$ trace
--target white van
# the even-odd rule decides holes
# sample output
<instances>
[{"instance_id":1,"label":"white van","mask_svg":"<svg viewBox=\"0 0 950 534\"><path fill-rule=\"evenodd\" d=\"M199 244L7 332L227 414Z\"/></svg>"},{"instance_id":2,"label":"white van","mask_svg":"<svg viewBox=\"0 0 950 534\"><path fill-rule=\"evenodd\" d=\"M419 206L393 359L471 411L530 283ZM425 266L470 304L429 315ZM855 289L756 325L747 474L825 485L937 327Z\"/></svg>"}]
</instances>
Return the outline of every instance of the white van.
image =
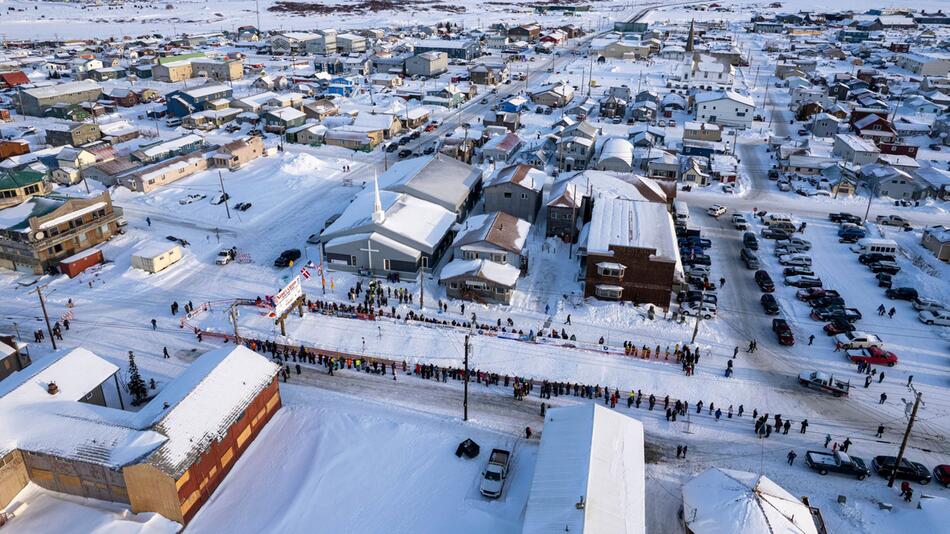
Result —
<instances>
[{"instance_id":1,"label":"white van","mask_svg":"<svg viewBox=\"0 0 950 534\"><path fill-rule=\"evenodd\" d=\"M176 127L181 126L183 122L181 118L175 117L171 117L166 119L166 126L169 127Z\"/></svg>"},{"instance_id":2,"label":"white van","mask_svg":"<svg viewBox=\"0 0 950 534\"><path fill-rule=\"evenodd\" d=\"M859 254L878 253L896 257L898 254L899 246L894 240L884 239L865 238L860 240L850 247L851 251Z\"/></svg>"},{"instance_id":3,"label":"white van","mask_svg":"<svg viewBox=\"0 0 950 534\"><path fill-rule=\"evenodd\" d=\"M675 218L675 222L685 224L689 221L689 214L688 207L686 202L677 200L673 203Z\"/></svg>"}]
</instances>

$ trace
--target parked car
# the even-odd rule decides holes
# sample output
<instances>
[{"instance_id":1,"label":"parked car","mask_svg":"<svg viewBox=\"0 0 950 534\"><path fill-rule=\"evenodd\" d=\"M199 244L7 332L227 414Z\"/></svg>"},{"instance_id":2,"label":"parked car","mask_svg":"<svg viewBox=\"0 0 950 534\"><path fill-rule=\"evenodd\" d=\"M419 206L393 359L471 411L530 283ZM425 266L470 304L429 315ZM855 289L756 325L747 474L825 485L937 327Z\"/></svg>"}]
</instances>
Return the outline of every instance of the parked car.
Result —
<instances>
[{"instance_id":1,"label":"parked car","mask_svg":"<svg viewBox=\"0 0 950 534\"><path fill-rule=\"evenodd\" d=\"M776 257L779 257L784 255L799 254L803 253L808 250L793 244L786 244L784 245L777 245L773 252Z\"/></svg>"},{"instance_id":2,"label":"parked car","mask_svg":"<svg viewBox=\"0 0 950 534\"><path fill-rule=\"evenodd\" d=\"M794 345L795 341L793 332L785 319L779 318L775 318L772 322L772 331L776 334L779 344L786 346Z\"/></svg>"},{"instance_id":3,"label":"parked car","mask_svg":"<svg viewBox=\"0 0 950 534\"><path fill-rule=\"evenodd\" d=\"M807 451L805 459L806 466L823 476L831 472L853 476L860 480L864 480L871 472L863 459L851 456L838 450L833 452L817 451Z\"/></svg>"},{"instance_id":4,"label":"parked car","mask_svg":"<svg viewBox=\"0 0 950 534\"><path fill-rule=\"evenodd\" d=\"M690 303L703 302L715 305L717 304L717 294L713 292L698 290L689 290L685 291L680 291L677 295L677 299L678 303Z\"/></svg>"},{"instance_id":5,"label":"parked car","mask_svg":"<svg viewBox=\"0 0 950 534\"><path fill-rule=\"evenodd\" d=\"M901 268L896 262L890 261L880 261L869 264L868 267L873 273L885 273L889 274L894 275L900 272Z\"/></svg>"},{"instance_id":6,"label":"parked car","mask_svg":"<svg viewBox=\"0 0 950 534\"><path fill-rule=\"evenodd\" d=\"M860 320L862 316L859 310L855 308L829 307L823 308L816 308L812 310L811 317L816 320L829 321L836 317L839 317L852 322Z\"/></svg>"},{"instance_id":7,"label":"parked car","mask_svg":"<svg viewBox=\"0 0 950 534\"><path fill-rule=\"evenodd\" d=\"M807 251L811 249L811 242L799 237L792 236L787 239L783 240L776 241L776 247L787 246L785 247L792 246Z\"/></svg>"},{"instance_id":8,"label":"parked car","mask_svg":"<svg viewBox=\"0 0 950 534\"><path fill-rule=\"evenodd\" d=\"M819 371L806 372L799 373L798 382L803 386L829 393L837 397L848 395L850 388L850 382L836 379L833 375Z\"/></svg>"},{"instance_id":9,"label":"parked car","mask_svg":"<svg viewBox=\"0 0 950 534\"><path fill-rule=\"evenodd\" d=\"M412 155L412 151L408 149L403 149L398 152L398 156L400 159L404 159L409 157Z\"/></svg>"},{"instance_id":10,"label":"parked car","mask_svg":"<svg viewBox=\"0 0 950 534\"><path fill-rule=\"evenodd\" d=\"M219 205L229 200L230 198L228 193L220 193L214 197L211 201L211 205Z\"/></svg>"},{"instance_id":11,"label":"parked car","mask_svg":"<svg viewBox=\"0 0 950 534\"><path fill-rule=\"evenodd\" d=\"M697 264L704 265L711 265L711 259L708 255L702 254L698 254L688 257L682 258L682 263L685 265L693 265Z\"/></svg>"},{"instance_id":12,"label":"parked car","mask_svg":"<svg viewBox=\"0 0 950 534\"><path fill-rule=\"evenodd\" d=\"M787 276L784 281L785 285L802 288L813 287L822 287L822 281L818 276L800 275L794 275L792 276Z\"/></svg>"},{"instance_id":13,"label":"parked car","mask_svg":"<svg viewBox=\"0 0 950 534\"><path fill-rule=\"evenodd\" d=\"M790 266L799 266L810 267L812 262L811 258L808 255L800 254L789 254L780 256L778 260L781 265Z\"/></svg>"},{"instance_id":14,"label":"parked car","mask_svg":"<svg viewBox=\"0 0 950 534\"><path fill-rule=\"evenodd\" d=\"M858 256L858 260L861 264L865 265L869 265L876 262L881 261L893 261L895 256L888 254L876 252L871 253L863 253Z\"/></svg>"},{"instance_id":15,"label":"parked car","mask_svg":"<svg viewBox=\"0 0 950 534\"><path fill-rule=\"evenodd\" d=\"M845 307L845 300L839 295L826 295L806 302L811 308Z\"/></svg>"},{"instance_id":16,"label":"parked car","mask_svg":"<svg viewBox=\"0 0 950 534\"><path fill-rule=\"evenodd\" d=\"M760 288L763 292L769 293L774 292L775 288L774 283L771 278L767 271L763 270L757 270L754 276L754 279L756 283Z\"/></svg>"},{"instance_id":17,"label":"parked car","mask_svg":"<svg viewBox=\"0 0 950 534\"><path fill-rule=\"evenodd\" d=\"M870 348L850 349L845 351L846 356L854 363L862 362L877 365L885 365L891 368L898 363L898 358L895 353L876 347L868 347Z\"/></svg>"},{"instance_id":18,"label":"parked car","mask_svg":"<svg viewBox=\"0 0 950 534\"><path fill-rule=\"evenodd\" d=\"M689 236L679 239L678 241L681 245L686 244L694 246L698 245L699 246L704 249L710 248L712 244L711 240L697 236Z\"/></svg>"},{"instance_id":19,"label":"parked car","mask_svg":"<svg viewBox=\"0 0 950 534\"><path fill-rule=\"evenodd\" d=\"M889 289L885 292L885 296L889 299L896 300L906 300L911 301L919 297L918 293L915 288L903 287Z\"/></svg>"},{"instance_id":20,"label":"parked car","mask_svg":"<svg viewBox=\"0 0 950 534\"><path fill-rule=\"evenodd\" d=\"M829 336L852 331L855 329L854 324L841 317L834 317L828 323L824 325L823 329Z\"/></svg>"},{"instance_id":21,"label":"parked car","mask_svg":"<svg viewBox=\"0 0 950 534\"><path fill-rule=\"evenodd\" d=\"M864 239L866 235L864 231L852 231L841 235L839 238L839 243L856 243L862 239Z\"/></svg>"},{"instance_id":22,"label":"parked car","mask_svg":"<svg viewBox=\"0 0 950 534\"><path fill-rule=\"evenodd\" d=\"M711 216L717 218L726 213L727 209L723 206L715 204L707 209L707 213Z\"/></svg>"},{"instance_id":23,"label":"parked car","mask_svg":"<svg viewBox=\"0 0 950 534\"><path fill-rule=\"evenodd\" d=\"M800 300L808 302L822 297L831 296L837 297L841 295L835 289L811 288L806 288L808 289L803 289L796 292L796 297Z\"/></svg>"},{"instance_id":24,"label":"parked car","mask_svg":"<svg viewBox=\"0 0 950 534\"><path fill-rule=\"evenodd\" d=\"M761 230L761 237L768 239L787 239L790 235L790 233L780 229L770 227L766 227Z\"/></svg>"},{"instance_id":25,"label":"parked car","mask_svg":"<svg viewBox=\"0 0 950 534\"><path fill-rule=\"evenodd\" d=\"M856 224L850 223L842 223L839 228L837 234L840 237L850 233L857 233L862 234L862 238L866 232L864 228Z\"/></svg>"},{"instance_id":26,"label":"parked car","mask_svg":"<svg viewBox=\"0 0 950 534\"><path fill-rule=\"evenodd\" d=\"M950 487L950 465L942 464L936 466L933 470L933 478L937 480L938 483L942 484L946 487Z\"/></svg>"},{"instance_id":27,"label":"parked car","mask_svg":"<svg viewBox=\"0 0 950 534\"><path fill-rule=\"evenodd\" d=\"M240 203L235 204L234 209L238 211L245 212L252 207L252 203L248 202L240 202Z\"/></svg>"},{"instance_id":28,"label":"parked car","mask_svg":"<svg viewBox=\"0 0 950 534\"><path fill-rule=\"evenodd\" d=\"M232 247L231 248L222 250L218 252L215 262L218 265L225 265L229 263L235 259L236 255L236 248Z\"/></svg>"},{"instance_id":29,"label":"parked car","mask_svg":"<svg viewBox=\"0 0 950 534\"><path fill-rule=\"evenodd\" d=\"M758 246L758 241L754 233L750 232L745 232L743 235L743 243L744 247L749 249L753 251L757 251L759 247Z\"/></svg>"},{"instance_id":30,"label":"parked car","mask_svg":"<svg viewBox=\"0 0 950 534\"><path fill-rule=\"evenodd\" d=\"M878 287L881 287L887 289L891 288L893 283L893 276L887 273L878 273L874 276L878 282Z\"/></svg>"},{"instance_id":31,"label":"parked car","mask_svg":"<svg viewBox=\"0 0 950 534\"><path fill-rule=\"evenodd\" d=\"M950 326L950 311L942 310L938 310L932 311L928 310L926 311L922 311L917 314L920 321L928 325Z\"/></svg>"},{"instance_id":32,"label":"parked car","mask_svg":"<svg viewBox=\"0 0 950 534\"><path fill-rule=\"evenodd\" d=\"M282 252L274 262L274 267L288 267L292 261L297 261L301 256L301 251L298 249L289 249Z\"/></svg>"},{"instance_id":33,"label":"parked car","mask_svg":"<svg viewBox=\"0 0 950 534\"><path fill-rule=\"evenodd\" d=\"M764 293L761 298L760 302L764 310L767 315L777 315L780 310L779 306L773 294L769 293Z\"/></svg>"},{"instance_id":34,"label":"parked car","mask_svg":"<svg viewBox=\"0 0 950 534\"><path fill-rule=\"evenodd\" d=\"M943 303L936 300L924 297L917 297L911 301L914 308L919 311L945 311L949 308Z\"/></svg>"},{"instance_id":35,"label":"parked car","mask_svg":"<svg viewBox=\"0 0 950 534\"><path fill-rule=\"evenodd\" d=\"M830 213L828 218L833 222L846 222L856 224L860 224L863 218L846 212Z\"/></svg>"},{"instance_id":36,"label":"parked car","mask_svg":"<svg viewBox=\"0 0 950 534\"><path fill-rule=\"evenodd\" d=\"M878 215L875 220L879 224L889 226L894 226L903 228L907 228L911 226L910 222L904 218L896 215Z\"/></svg>"},{"instance_id":37,"label":"parked car","mask_svg":"<svg viewBox=\"0 0 950 534\"><path fill-rule=\"evenodd\" d=\"M808 267L791 266L783 269L783 276L794 276L798 275L815 276L815 273Z\"/></svg>"},{"instance_id":38,"label":"parked car","mask_svg":"<svg viewBox=\"0 0 950 534\"><path fill-rule=\"evenodd\" d=\"M191 194L182 199L178 200L180 205L186 205L205 199L207 195L201 194Z\"/></svg>"},{"instance_id":39,"label":"parked car","mask_svg":"<svg viewBox=\"0 0 950 534\"><path fill-rule=\"evenodd\" d=\"M903 458L898 467L895 456L877 456L872 461L872 468L881 476L885 478L889 478L891 474L895 472L896 465L896 474L895 478L915 482L926 485L931 481L931 475L928 469L922 464Z\"/></svg>"},{"instance_id":40,"label":"parked car","mask_svg":"<svg viewBox=\"0 0 950 534\"><path fill-rule=\"evenodd\" d=\"M397 143L391 143L385 146L385 152L390 153L397 151L399 148L399 144Z\"/></svg>"},{"instance_id":41,"label":"parked car","mask_svg":"<svg viewBox=\"0 0 950 534\"><path fill-rule=\"evenodd\" d=\"M715 304L694 302L695 303L688 303L684 306L681 306L680 312L684 315L689 316L701 316L702 318L707 320L715 318L717 314L717 307Z\"/></svg>"},{"instance_id":42,"label":"parked car","mask_svg":"<svg viewBox=\"0 0 950 534\"><path fill-rule=\"evenodd\" d=\"M835 341L837 346L842 349L856 349L872 347L883 347L884 342L876 335L861 331L854 331L835 335Z\"/></svg>"}]
</instances>

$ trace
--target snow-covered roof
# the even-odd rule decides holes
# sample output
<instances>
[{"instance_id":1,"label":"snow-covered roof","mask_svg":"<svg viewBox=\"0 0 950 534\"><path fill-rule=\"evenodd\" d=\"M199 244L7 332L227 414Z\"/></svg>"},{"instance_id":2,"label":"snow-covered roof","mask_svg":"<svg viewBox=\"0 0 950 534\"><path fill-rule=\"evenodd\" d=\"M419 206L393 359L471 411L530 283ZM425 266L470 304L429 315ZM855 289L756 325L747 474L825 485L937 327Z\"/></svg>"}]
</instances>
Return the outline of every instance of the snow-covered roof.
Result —
<instances>
[{"instance_id":1,"label":"snow-covered roof","mask_svg":"<svg viewBox=\"0 0 950 534\"><path fill-rule=\"evenodd\" d=\"M721 91L710 91L698 93L694 98L697 104L726 99L743 104L751 107L755 107L754 101L751 96L743 95L730 90L725 90Z\"/></svg>"},{"instance_id":2,"label":"snow-covered roof","mask_svg":"<svg viewBox=\"0 0 950 534\"><path fill-rule=\"evenodd\" d=\"M231 91L229 86L222 84L211 84L200 87L183 91L183 93L188 95L191 97L196 99L205 97L219 93Z\"/></svg>"},{"instance_id":3,"label":"snow-covered roof","mask_svg":"<svg viewBox=\"0 0 950 534\"><path fill-rule=\"evenodd\" d=\"M138 426L152 428L169 438L158 449L146 458L146 462L151 463L177 479L213 441L223 438L232 424L243 416L248 404L274 380L281 366L241 345L210 350L189 365L185 371L163 389L136 415Z\"/></svg>"},{"instance_id":4,"label":"snow-covered roof","mask_svg":"<svg viewBox=\"0 0 950 534\"><path fill-rule=\"evenodd\" d=\"M27 89L23 90L23 92L38 99L40 99L92 90L101 89L101 86L93 80L81 80L83 81L70 82Z\"/></svg>"},{"instance_id":5,"label":"snow-covered roof","mask_svg":"<svg viewBox=\"0 0 950 534\"><path fill-rule=\"evenodd\" d=\"M161 142L149 147L141 149L141 154L148 158L152 158L157 157L169 152L174 151L186 146L197 143L200 144L204 143L204 138L195 134L188 134L177 138Z\"/></svg>"},{"instance_id":6,"label":"snow-covered roof","mask_svg":"<svg viewBox=\"0 0 950 534\"><path fill-rule=\"evenodd\" d=\"M638 420L592 403L550 409L547 413L522 527L522 534L549 534L557 532L568 532L592 534L636 534L645 532L645 468L643 426ZM582 510L576 506L581 499L585 502Z\"/></svg>"},{"instance_id":7,"label":"snow-covered roof","mask_svg":"<svg viewBox=\"0 0 950 534\"><path fill-rule=\"evenodd\" d=\"M485 182L484 187L488 187L505 183L512 183L534 191L541 191L549 176L547 173L525 164L518 164L501 168L495 171L489 179Z\"/></svg>"},{"instance_id":8,"label":"snow-covered roof","mask_svg":"<svg viewBox=\"0 0 950 534\"><path fill-rule=\"evenodd\" d=\"M697 534L731 534L737 532L752 534L770 534L780 532L803 534L818 534L809 509L798 499L765 476L747 472L715 468L710 468L692 480L683 485L684 519L689 530Z\"/></svg>"},{"instance_id":9,"label":"snow-covered roof","mask_svg":"<svg viewBox=\"0 0 950 534\"><path fill-rule=\"evenodd\" d=\"M379 179L380 188L391 191L406 193L424 200L432 202L452 211L456 212L464 205L475 185L481 178L481 170L453 158L447 158L440 155L432 155L403 160L391 166Z\"/></svg>"},{"instance_id":10,"label":"snow-covered roof","mask_svg":"<svg viewBox=\"0 0 950 534\"><path fill-rule=\"evenodd\" d=\"M381 206L385 215L383 222L377 225L372 220L375 199L372 191L366 191L359 195L343 212L340 217L324 231L323 235L327 240L356 233L368 233L374 231L394 239L403 244L431 254L455 221L456 215L443 207L407 194L381 190L380 195Z\"/></svg>"},{"instance_id":11,"label":"snow-covered roof","mask_svg":"<svg viewBox=\"0 0 950 534\"><path fill-rule=\"evenodd\" d=\"M598 198L595 202L591 222L591 226L587 247L588 253L611 254L610 246L656 249L653 257L662 258L671 261L677 261L677 243L672 220L664 204L619 198Z\"/></svg>"},{"instance_id":12,"label":"snow-covered roof","mask_svg":"<svg viewBox=\"0 0 950 534\"><path fill-rule=\"evenodd\" d=\"M459 230L451 246L458 247L487 243L512 252L521 253L531 227L529 222L503 212L494 212L487 214L473 215L465 221L463 228Z\"/></svg>"},{"instance_id":13,"label":"snow-covered roof","mask_svg":"<svg viewBox=\"0 0 950 534\"><path fill-rule=\"evenodd\" d=\"M440 276L440 281L445 281L462 277L467 278L473 278L487 281L510 288L514 287L520 275L520 270L514 265L498 263L487 260L472 260L454 259L443 267Z\"/></svg>"},{"instance_id":14,"label":"snow-covered roof","mask_svg":"<svg viewBox=\"0 0 950 534\"><path fill-rule=\"evenodd\" d=\"M615 158L620 160L628 165L632 165L633 159L633 145L625 139L621 138L609 138L605 142L601 151L601 155L599 161L602 162L610 158Z\"/></svg>"}]
</instances>

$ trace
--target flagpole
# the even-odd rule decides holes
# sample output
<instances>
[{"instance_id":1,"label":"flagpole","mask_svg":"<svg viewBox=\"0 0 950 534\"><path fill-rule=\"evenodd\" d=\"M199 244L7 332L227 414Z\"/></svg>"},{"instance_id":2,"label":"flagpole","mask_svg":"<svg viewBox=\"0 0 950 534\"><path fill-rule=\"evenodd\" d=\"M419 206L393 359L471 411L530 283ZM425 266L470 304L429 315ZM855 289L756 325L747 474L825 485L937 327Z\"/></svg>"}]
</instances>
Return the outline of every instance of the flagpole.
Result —
<instances>
[{"instance_id":1,"label":"flagpole","mask_svg":"<svg viewBox=\"0 0 950 534\"><path fill-rule=\"evenodd\" d=\"M322 290L324 295L326 294L326 282L323 261L323 257L322 244L319 249L320 257L320 263L318 268L320 273Z\"/></svg>"}]
</instances>

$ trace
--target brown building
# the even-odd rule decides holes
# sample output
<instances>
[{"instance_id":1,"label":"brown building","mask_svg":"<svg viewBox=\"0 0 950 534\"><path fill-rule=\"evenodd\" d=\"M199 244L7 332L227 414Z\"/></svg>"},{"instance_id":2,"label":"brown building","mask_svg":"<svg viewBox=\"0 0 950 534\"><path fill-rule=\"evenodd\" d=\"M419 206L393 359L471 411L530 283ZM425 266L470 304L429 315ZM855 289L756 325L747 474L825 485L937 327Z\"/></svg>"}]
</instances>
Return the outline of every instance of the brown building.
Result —
<instances>
[{"instance_id":1,"label":"brown building","mask_svg":"<svg viewBox=\"0 0 950 534\"><path fill-rule=\"evenodd\" d=\"M0 267L39 274L55 269L60 260L86 250L110 239L117 232L118 228L109 192L105 191L100 195L89 198L75 198L53 194L33 197L19 205L0 211Z\"/></svg>"},{"instance_id":2,"label":"brown building","mask_svg":"<svg viewBox=\"0 0 950 534\"><path fill-rule=\"evenodd\" d=\"M0 437L0 506L6 506L29 481L49 490L127 504L135 512L157 512L184 525L197 513L281 405L277 377L280 367L243 346L232 346L206 352L137 412L125 411L118 382L118 367L82 348L56 353L4 379L0 388L0 426L6 430Z\"/></svg>"},{"instance_id":3,"label":"brown building","mask_svg":"<svg viewBox=\"0 0 950 534\"><path fill-rule=\"evenodd\" d=\"M0 161L10 157L26 154L30 152L30 147L28 141L21 139L17 139L15 140L0 140Z\"/></svg>"},{"instance_id":4,"label":"brown building","mask_svg":"<svg viewBox=\"0 0 950 534\"><path fill-rule=\"evenodd\" d=\"M48 144L55 146L59 146L70 145L76 147L100 139L102 135L98 125L92 123L73 122L69 123L50 125L46 131L46 139Z\"/></svg>"},{"instance_id":5,"label":"brown building","mask_svg":"<svg viewBox=\"0 0 950 534\"><path fill-rule=\"evenodd\" d=\"M264 154L264 148L262 140L259 136L249 136L249 137L222 145L212 157L214 166L220 168L226 168L234 172L248 162L252 161L260 157Z\"/></svg>"},{"instance_id":6,"label":"brown building","mask_svg":"<svg viewBox=\"0 0 950 534\"><path fill-rule=\"evenodd\" d=\"M190 153L178 156L145 166L136 168L129 173L116 177L117 182L133 191L147 193L153 190L184 178L206 170L211 166L211 152L199 150Z\"/></svg>"},{"instance_id":7,"label":"brown building","mask_svg":"<svg viewBox=\"0 0 950 534\"><path fill-rule=\"evenodd\" d=\"M27 347L25 343L20 343L15 336L7 334L0 334L0 381L14 373L20 371L30 365L31 360L27 351Z\"/></svg>"},{"instance_id":8,"label":"brown building","mask_svg":"<svg viewBox=\"0 0 950 534\"><path fill-rule=\"evenodd\" d=\"M665 310L669 308L674 286L682 270L672 218L665 203L630 200L623 198L597 198L594 202L582 264L585 275L585 296L608 300L632 301L636 304L652 304Z\"/></svg>"},{"instance_id":9,"label":"brown building","mask_svg":"<svg viewBox=\"0 0 950 534\"><path fill-rule=\"evenodd\" d=\"M541 27L538 23L531 23L529 24L525 24L508 29L508 37L515 41L520 40L531 42L536 40L540 37Z\"/></svg>"}]
</instances>

